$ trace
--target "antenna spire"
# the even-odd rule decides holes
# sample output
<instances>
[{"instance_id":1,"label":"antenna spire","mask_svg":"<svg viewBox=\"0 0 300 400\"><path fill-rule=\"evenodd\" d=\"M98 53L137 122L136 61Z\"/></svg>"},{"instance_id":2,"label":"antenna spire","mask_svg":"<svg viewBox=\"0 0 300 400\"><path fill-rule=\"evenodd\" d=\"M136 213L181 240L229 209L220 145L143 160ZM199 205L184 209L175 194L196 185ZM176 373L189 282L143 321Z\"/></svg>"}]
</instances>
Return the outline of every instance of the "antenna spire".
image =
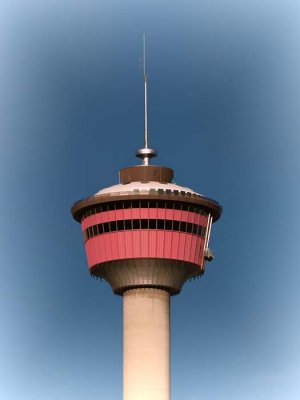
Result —
<instances>
[{"instance_id":1,"label":"antenna spire","mask_svg":"<svg viewBox=\"0 0 300 400\"><path fill-rule=\"evenodd\" d=\"M149 160L154 157L156 157L157 153L156 150L148 148L148 118L147 99L147 95L148 77L146 73L146 37L144 32L143 34L143 64L144 86L144 148L136 151L136 156L143 159L143 165L149 165Z\"/></svg>"},{"instance_id":2,"label":"antenna spire","mask_svg":"<svg viewBox=\"0 0 300 400\"><path fill-rule=\"evenodd\" d=\"M143 33L143 62L144 82L144 105L145 131L145 144L144 146L147 150L148 146L148 130L147 111L147 84L146 65L146 46L145 33Z\"/></svg>"}]
</instances>

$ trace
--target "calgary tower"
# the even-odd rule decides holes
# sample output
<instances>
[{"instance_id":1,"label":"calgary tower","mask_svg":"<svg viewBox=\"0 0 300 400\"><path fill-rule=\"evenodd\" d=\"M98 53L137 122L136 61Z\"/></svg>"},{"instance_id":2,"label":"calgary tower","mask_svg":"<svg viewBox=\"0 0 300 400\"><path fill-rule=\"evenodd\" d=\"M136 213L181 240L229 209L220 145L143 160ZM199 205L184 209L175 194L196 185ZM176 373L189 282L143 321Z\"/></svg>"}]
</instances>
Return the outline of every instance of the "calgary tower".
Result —
<instances>
[{"instance_id":1,"label":"calgary tower","mask_svg":"<svg viewBox=\"0 0 300 400\"><path fill-rule=\"evenodd\" d=\"M212 224L220 218L221 210L219 203L188 188L173 183L173 169L150 164L151 159L157 155L156 151L148 147L147 104L147 76L145 68L145 36L144 39L144 84L145 106L145 139L144 148L137 150L136 154L141 160L141 164L121 169L119 173L119 184L101 190L92 196L75 203L72 208L72 216L81 224L89 270L92 276L103 279L109 283L114 293L123 297L123 400L170 400L170 296L179 294L184 283L188 280L204 274L206 261L210 261L214 258L208 247Z\"/></svg>"}]
</instances>

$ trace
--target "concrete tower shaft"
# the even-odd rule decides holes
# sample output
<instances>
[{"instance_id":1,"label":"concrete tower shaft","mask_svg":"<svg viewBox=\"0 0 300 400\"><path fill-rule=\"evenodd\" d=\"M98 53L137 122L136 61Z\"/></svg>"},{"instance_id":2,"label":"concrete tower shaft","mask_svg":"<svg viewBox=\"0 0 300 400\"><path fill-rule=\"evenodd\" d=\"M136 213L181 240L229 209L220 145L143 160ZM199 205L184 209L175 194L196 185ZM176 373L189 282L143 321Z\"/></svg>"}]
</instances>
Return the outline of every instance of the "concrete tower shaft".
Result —
<instances>
[{"instance_id":1,"label":"concrete tower shaft","mask_svg":"<svg viewBox=\"0 0 300 400\"><path fill-rule=\"evenodd\" d=\"M126 291L123 296L123 322L124 326L123 333L124 338L123 353L123 400L170 400L170 297L169 293L163 290L148 288L136 289Z\"/></svg>"}]
</instances>

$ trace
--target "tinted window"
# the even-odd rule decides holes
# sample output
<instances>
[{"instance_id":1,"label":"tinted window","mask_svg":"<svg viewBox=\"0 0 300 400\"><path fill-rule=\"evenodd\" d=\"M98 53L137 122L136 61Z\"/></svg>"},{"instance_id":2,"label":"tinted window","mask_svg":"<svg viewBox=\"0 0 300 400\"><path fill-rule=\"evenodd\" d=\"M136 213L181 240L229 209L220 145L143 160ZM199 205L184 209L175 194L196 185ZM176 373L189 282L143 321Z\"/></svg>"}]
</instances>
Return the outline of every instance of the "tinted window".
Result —
<instances>
[{"instance_id":1,"label":"tinted window","mask_svg":"<svg viewBox=\"0 0 300 400\"><path fill-rule=\"evenodd\" d=\"M112 232L117 230L117 225L116 221L111 221L110 224L110 231L112 231Z\"/></svg>"},{"instance_id":2,"label":"tinted window","mask_svg":"<svg viewBox=\"0 0 300 400\"><path fill-rule=\"evenodd\" d=\"M124 221L123 220L119 220L118 222L117 220L117 230L124 230Z\"/></svg>"},{"instance_id":3,"label":"tinted window","mask_svg":"<svg viewBox=\"0 0 300 400\"><path fill-rule=\"evenodd\" d=\"M188 233L192 233L193 224L191 223L187 223L187 228L186 232Z\"/></svg>"},{"instance_id":4,"label":"tinted window","mask_svg":"<svg viewBox=\"0 0 300 400\"><path fill-rule=\"evenodd\" d=\"M156 221L158 220L152 219L150 220L149 221L149 229L156 229Z\"/></svg>"},{"instance_id":5,"label":"tinted window","mask_svg":"<svg viewBox=\"0 0 300 400\"><path fill-rule=\"evenodd\" d=\"M157 229L164 229L164 220L158 219L157 222Z\"/></svg>"},{"instance_id":6,"label":"tinted window","mask_svg":"<svg viewBox=\"0 0 300 400\"><path fill-rule=\"evenodd\" d=\"M136 219L132 220L123 220L106 222L101 224L94 225L86 229L83 234L85 240L95 236L110 232L127 230L138 229L149 229L170 230L190 233L198 235L204 237L205 235L206 229L199 225L185 222L181 221L165 220L161 219Z\"/></svg>"},{"instance_id":7,"label":"tinted window","mask_svg":"<svg viewBox=\"0 0 300 400\"><path fill-rule=\"evenodd\" d=\"M132 221L130 220L125 220L125 230L129 230L132 229Z\"/></svg>"},{"instance_id":8,"label":"tinted window","mask_svg":"<svg viewBox=\"0 0 300 400\"><path fill-rule=\"evenodd\" d=\"M172 221L170 220L166 220L165 223L165 229L168 230L172 230Z\"/></svg>"},{"instance_id":9,"label":"tinted window","mask_svg":"<svg viewBox=\"0 0 300 400\"><path fill-rule=\"evenodd\" d=\"M132 229L140 229L140 220L132 220Z\"/></svg>"}]
</instances>

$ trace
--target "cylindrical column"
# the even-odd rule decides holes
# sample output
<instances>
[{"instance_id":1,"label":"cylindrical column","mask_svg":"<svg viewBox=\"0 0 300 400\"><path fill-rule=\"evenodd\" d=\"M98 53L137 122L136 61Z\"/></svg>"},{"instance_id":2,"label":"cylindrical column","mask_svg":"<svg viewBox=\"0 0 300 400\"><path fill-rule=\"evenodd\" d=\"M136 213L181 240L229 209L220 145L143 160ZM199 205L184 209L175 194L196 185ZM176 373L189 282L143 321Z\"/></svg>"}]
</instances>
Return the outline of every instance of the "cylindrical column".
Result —
<instances>
[{"instance_id":1,"label":"cylindrical column","mask_svg":"<svg viewBox=\"0 0 300 400\"><path fill-rule=\"evenodd\" d=\"M164 290L149 288L127 290L123 295L123 327L124 331L123 364L123 400L170 400L170 294Z\"/></svg>"}]
</instances>

